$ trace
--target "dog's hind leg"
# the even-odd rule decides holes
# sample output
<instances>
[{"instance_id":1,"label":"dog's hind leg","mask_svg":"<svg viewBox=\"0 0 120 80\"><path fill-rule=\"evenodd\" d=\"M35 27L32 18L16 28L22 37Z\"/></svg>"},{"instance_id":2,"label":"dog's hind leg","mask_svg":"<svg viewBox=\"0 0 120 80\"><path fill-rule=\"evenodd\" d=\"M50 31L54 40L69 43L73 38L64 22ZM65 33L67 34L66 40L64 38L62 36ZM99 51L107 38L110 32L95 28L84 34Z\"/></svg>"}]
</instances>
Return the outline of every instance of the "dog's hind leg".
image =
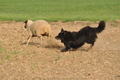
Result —
<instances>
[{"instance_id":1,"label":"dog's hind leg","mask_svg":"<svg viewBox=\"0 0 120 80\"><path fill-rule=\"evenodd\" d=\"M94 44L90 44L90 47L87 49L85 50L88 51L92 48Z\"/></svg>"},{"instance_id":2,"label":"dog's hind leg","mask_svg":"<svg viewBox=\"0 0 120 80\"><path fill-rule=\"evenodd\" d=\"M88 49L85 50L88 51L93 47L96 40L96 38L94 38L89 41L91 42L85 42L91 45L90 46Z\"/></svg>"}]
</instances>

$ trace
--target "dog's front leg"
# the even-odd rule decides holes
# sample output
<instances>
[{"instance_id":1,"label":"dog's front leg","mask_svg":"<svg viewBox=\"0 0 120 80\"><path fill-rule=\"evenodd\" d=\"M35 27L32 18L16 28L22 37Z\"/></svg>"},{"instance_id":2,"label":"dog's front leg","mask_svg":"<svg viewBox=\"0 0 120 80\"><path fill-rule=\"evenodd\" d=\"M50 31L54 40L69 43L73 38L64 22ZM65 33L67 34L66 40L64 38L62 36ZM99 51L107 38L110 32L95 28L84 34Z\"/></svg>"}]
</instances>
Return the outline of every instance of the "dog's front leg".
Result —
<instances>
[{"instance_id":1,"label":"dog's front leg","mask_svg":"<svg viewBox=\"0 0 120 80\"><path fill-rule=\"evenodd\" d=\"M71 48L70 45L64 45L67 47L65 49L61 50L61 52L65 52L69 50Z\"/></svg>"}]
</instances>

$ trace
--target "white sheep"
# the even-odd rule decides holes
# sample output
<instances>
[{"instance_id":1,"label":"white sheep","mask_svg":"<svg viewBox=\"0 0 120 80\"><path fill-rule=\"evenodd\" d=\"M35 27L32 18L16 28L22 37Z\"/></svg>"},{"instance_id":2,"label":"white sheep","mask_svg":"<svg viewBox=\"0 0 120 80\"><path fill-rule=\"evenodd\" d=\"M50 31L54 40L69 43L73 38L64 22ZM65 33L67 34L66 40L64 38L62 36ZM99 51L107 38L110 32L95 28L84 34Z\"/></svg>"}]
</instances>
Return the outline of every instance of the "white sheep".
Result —
<instances>
[{"instance_id":1,"label":"white sheep","mask_svg":"<svg viewBox=\"0 0 120 80\"><path fill-rule=\"evenodd\" d=\"M34 22L30 20L27 20L24 22L25 24L24 28L26 28L28 32L29 36L27 40L27 46L28 44L29 43L31 38L34 37L39 37L41 40L41 45L42 43L42 36L44 36L51 37L52 35L51 27L49 23L44 20L40 20L34 21Z\"/></svg>"}]
</instances>

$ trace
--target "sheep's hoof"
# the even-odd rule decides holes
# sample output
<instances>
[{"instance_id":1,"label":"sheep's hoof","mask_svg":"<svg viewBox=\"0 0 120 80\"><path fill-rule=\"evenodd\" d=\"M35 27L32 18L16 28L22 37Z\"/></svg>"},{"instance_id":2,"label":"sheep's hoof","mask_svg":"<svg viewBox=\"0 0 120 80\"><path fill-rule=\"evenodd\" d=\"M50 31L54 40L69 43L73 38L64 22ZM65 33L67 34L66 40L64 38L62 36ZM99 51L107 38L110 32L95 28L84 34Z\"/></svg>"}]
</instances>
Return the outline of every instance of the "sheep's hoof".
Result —
<instances>
[{"instance_id":1,"label":"sheep's hoof","mask_svg":"<svg viewBox=\"0 0 120 80\"><path fill-rule=\"evenodd\" d=\"M20 41L21 44L25 44L26 43L25 39L24 41Z\"/></svg>"}]
</instances>

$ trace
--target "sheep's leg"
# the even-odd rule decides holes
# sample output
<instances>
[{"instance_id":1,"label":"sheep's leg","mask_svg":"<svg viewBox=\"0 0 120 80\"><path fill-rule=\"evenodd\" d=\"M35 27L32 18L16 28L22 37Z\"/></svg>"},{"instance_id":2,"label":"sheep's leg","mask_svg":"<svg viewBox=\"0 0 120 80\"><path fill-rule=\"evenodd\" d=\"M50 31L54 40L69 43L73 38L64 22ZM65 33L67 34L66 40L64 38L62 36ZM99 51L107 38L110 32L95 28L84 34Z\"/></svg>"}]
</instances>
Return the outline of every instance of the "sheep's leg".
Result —
<instances>
[{"instance_id":1,"label":"sheep's leg","mask_svg":"<svg viewBox=\"0 0 120 80\"><path fill-rule=\"evenodd\" d=\"M27 44L26 45L28 45L28 43L29 43L31 38L33 37L31 36L29 36L27 40Z\"/></svg>"},{"instance_id":2,"label":"sheep's leg","mask_svg":"<svg viewBox=\"0 0 120 80\"><path fill-rule=\"evenodd\" d=\"M29 37L25 40L21 41L22 44L24 44L28 41Z\"/></svg>"},{"instance_id":3,"label":"sheep's leg","mask_svg":"<svg viewBox=\"0 0 120 80\"><path fill-rule=\"evenodd\" d=\"M38 36L40 39L40 45L42 45L42 35Z\"/></svg>"},{"instance_id":4,"label":"sheep's leg","mask_svg":"<svg viewBox=\"0 0 120 80\"><path fill-rule=\"evenodd\" d=\"M42 45L42 36L40 36L40 45Z\"/></svg>"},{"instance_id":5,"label":"sheep's leg","mask_svg":"<svg viewBox=\"0 0 120 80\"><path fill-rule=\"evenodd\" d=\"M48 36L51 37L52 37L52 33L50 32Z\"/></svg>"}]
</instances>

